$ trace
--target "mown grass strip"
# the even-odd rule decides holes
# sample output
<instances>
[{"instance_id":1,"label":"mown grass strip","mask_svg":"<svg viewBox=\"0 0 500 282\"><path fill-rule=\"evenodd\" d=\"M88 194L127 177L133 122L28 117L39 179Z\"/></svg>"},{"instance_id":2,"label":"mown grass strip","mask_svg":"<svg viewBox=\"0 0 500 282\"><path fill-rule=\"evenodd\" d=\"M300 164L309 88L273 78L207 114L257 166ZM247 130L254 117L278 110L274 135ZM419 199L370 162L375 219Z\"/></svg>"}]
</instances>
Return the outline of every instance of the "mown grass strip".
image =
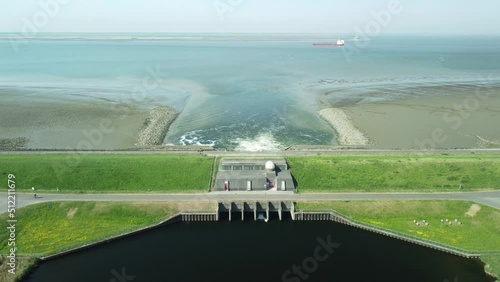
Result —
<instances>
[{"instance_id":1,"label":"mown grass strip","mask_svg":"<svg viewBox=\"0 0 500 282\"><path fill-rule=\"evenodd\" d=\"M212 158L195 155L189 155L119 154L29 154L25 155L0 155L0 175L5 177L9 174L15 174L17 182L16 184L18 191L29 190L34 187L39 191L58 191L63 193L116 192L163 192L168 193L191 192L205 192L209 189L208 184L212 167Z\"/></svg>"},{"instance_id":2,"label":"mown grass strip","mask_svg":"<svg viewBox=\"0 0 500 282\"><path fill-rule=\"evenodd\" d=\"M486 189L500 189L500 155L492 154L460 154L412 155L397 154L393 155L355 155L288 157L287 160L291 167L292 173L298 184L299 192L309 193L318 192L360 192L415 191L440 192L485 190Z\"/></svg>"}]
</instances>

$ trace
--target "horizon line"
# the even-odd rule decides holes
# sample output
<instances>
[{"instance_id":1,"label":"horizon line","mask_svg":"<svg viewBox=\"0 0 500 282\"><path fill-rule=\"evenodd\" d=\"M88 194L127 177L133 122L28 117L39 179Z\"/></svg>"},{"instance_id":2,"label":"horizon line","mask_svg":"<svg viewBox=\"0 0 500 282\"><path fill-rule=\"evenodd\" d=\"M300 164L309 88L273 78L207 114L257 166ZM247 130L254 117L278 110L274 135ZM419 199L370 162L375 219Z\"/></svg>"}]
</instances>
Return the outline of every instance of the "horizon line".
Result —
<instances>
[{"instance_id":1,"label":"horizon line","mask_svg":"<svg viewBox=\"0 0 500 282\"><path fill-rule=\"evenodd\" d=\"M200 32L194 31L46 31L42 32L38 32L34 34L27 34L31 37L36 37L37 35L52 34L205 34L226 35L236 34L243 35L325 35L348 34L359 34L354 31L322 32L271 32L273 31L265 32L254 32L250 31L236 32L226 32L220 31L208 32L204 31ZM470 35L493 35L500 36L500 33L489 32L481 33L466 33L432 32L386 32L372 37L377 37L387 35L439 35L443 36ZM0 31L0 34L12 34L23 35L23 32L17 31Z\"/></svg>"}]
</instances>

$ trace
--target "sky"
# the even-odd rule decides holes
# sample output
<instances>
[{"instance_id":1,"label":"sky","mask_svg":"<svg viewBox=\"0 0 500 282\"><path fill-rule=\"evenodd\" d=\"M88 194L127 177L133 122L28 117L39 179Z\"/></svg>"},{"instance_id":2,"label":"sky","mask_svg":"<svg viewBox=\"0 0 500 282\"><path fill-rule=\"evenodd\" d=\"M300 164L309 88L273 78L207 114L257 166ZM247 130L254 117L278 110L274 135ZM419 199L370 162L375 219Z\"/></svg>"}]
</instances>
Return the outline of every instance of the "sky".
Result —
<instances>
[{"instance_id":1,"label":"sky","mask_svg":"<svg viewBox=\"0 0 500 282\"><path fill-rule=\"evenodd\" d=\"M388 33L449 34L500 34L500 1L496 0L297 0L18 0L4 1L0 4L0 32L28 33L33 31L40 32L162 32L233 33L345 33L377 31Z\"/></svg>"}]
</instances>

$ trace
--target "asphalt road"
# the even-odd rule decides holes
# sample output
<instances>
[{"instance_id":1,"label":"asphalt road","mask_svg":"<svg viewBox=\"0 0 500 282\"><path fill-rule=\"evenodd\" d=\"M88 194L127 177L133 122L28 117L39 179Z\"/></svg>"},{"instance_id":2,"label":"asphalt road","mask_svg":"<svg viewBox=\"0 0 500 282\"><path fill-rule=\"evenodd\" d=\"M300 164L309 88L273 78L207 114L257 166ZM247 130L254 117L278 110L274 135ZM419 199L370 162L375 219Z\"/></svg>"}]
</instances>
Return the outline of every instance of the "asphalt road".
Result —
<instances>
[{"instance_id":1,"label":"asphalt road","mask_svg":"<svg viewBox=\"0 0 500 282\"><path fill-rule=\"evenodd\" d=\"M16 207L18 208L37 203L59 201L137 201L188 201L199 200L222 201L254 201L258 200L263 201L294 201L317 200L340 200L344 201L367 200L456 200L473 201L485 205L500 209L500 191L484 192L437 193L341 193L319 194L295 194L291 192L218 192L199 194L43 194L37 194L38 198L35 199L33 193L16 193ZM0 213L6 212L8 203L7 192L0 192Z\"/></svg>"}]
</instances>

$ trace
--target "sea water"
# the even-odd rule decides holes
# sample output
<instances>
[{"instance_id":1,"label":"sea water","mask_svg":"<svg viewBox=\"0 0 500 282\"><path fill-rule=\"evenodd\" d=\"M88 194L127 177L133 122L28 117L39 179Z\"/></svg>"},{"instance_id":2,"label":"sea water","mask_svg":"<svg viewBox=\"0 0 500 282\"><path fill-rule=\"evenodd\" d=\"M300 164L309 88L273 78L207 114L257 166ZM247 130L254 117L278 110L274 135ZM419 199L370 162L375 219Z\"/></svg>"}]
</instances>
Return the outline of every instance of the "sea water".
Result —
<instances>
[{"instance_id":1,"label":"sea water","mask_svg":"<svg viewBox=\"0 0 500 282\"><path fill-rule=\"evenodd\" d=\"M15 49L8 34L2 34L0 41L0 90L28 91L33 95L124 103L129 103L150 108L161 105L171 106L181 113L168 132L164 143L180 145L210 145L220 149L253 151L264 150L280 150L295 144L323 145L328 144L335 145L335 133L328 124L317 116L316 112L323 107L344 105L361 101L375 101L387 99L402 99L417 95L439 95L446 91L446 86L461 84L465 87L498 81L500 75L500 37L385 36L347 40L345 47L314 47L312 42L327 42L329 38L299 35L184 35L180 34L147 36L133 35L128 39L118 39L110 35L100 35L97 39L88 34L79 36L61 35L42 35L37 39L15 41ZM428 86L441 86L439 91Z\"/></svg>"}]
</instances>

